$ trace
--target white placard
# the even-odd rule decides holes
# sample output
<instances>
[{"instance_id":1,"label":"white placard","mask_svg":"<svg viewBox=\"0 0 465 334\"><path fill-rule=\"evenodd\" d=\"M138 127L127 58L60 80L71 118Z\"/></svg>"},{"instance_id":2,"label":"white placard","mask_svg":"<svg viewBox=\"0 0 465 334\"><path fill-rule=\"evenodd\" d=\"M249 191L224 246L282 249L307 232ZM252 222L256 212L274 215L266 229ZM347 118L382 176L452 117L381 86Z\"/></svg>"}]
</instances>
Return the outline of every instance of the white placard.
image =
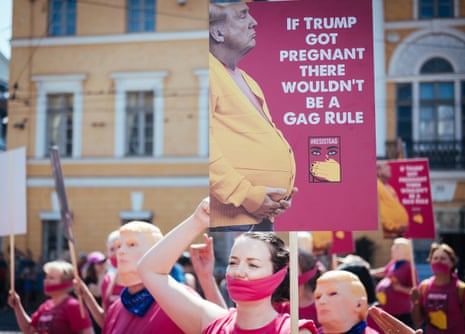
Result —
<instances>
[{"instance_id":1,"label":"white placard","mask_svg":"<svg viewBox=\"0 0 465 334\"><path fill-rule=\"evenodd\" d=\"M26 152L25 147L15 149L0 154L0 236L6 236L12 234L25 234L27 231L26 208Z\"/></svg>"}]
</instances>

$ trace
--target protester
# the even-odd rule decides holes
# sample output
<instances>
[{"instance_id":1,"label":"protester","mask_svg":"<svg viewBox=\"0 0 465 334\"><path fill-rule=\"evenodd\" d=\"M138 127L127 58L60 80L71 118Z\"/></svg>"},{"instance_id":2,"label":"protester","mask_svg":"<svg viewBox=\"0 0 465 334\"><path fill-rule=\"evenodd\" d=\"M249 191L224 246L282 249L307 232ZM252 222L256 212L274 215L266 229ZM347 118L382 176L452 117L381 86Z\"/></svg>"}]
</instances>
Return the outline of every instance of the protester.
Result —
<instances>
[{"instance_id":1,"label":"protester","mask_svg":"<svg viewBox=\"0 0 465 334\"><path fill-rule=\"evenodd\" d=\"M358 276L358 277L364 286L367 294L368 305L371 305L377 302L375 291L375 286L373 278L370 273L370 266L368 262L359 256L354 254L350 254L342 258L337 258L337 270L345 270L353 273Z\"/></svg>"},{"instance_id":2,"label":"protester","mask_svg":"<svg viewBox=\"0 0 465 334\"><path fill-rule=\"evenodd\" d=\"M210 105L210 192L212 212L212 226L221 226L214 230L273 230L272 222L275 216L285 211L291 205L289 200L295 190L294 185L295 173L295 161L291 147L273 122L263 93L259 85L246 73L237 67L240 60L255 47L255 29L257 22L249 13L247 3L212 3L209 7L209 33Z\"/></svg>"},{"instance_id":3,"label":"protester","mask_svg":"<svg viewBox=\"0 0 465 334\"><path fill-rule=\"evenodd\" d=\"M140 275L144 283L162 308L177 325L186 333L228 333L250 331L257 333L290 333L290 319L288 314L278 314L274 309L271 301L272 295L279 287L287 273L289 255L283 241L278 238L274 233L249 232L240 236L236 239L232 248L226 275L228 291L231 297L235 301L237 308L228 310L202 298L188 293L183 286L169 276L170 269L179 257L183 250L189 246L195 237L208 227L210 220L209 202L206 198L200 204L192 215L170 232L144 255L138 266ZM307 320L299 323L300 333L317 333L313 321Z\"/></svg>"},{"instance_id":4,"label":"protester","mask_svg":"<svg viewBox=\"0 0 465 334\"><path fill-rule=\"evenodd\" d=\"M417 288L412 289L411 293L411 297L413 304L412 316L414 324L417 328L426 323L425 331L427 334L454 333L465 333L465 317L464 297L465 283L457 278L456 271L457 257L453 249L448 244L435 242L431 245L428 260L431 266L433 276L423 280Z\"/></svg>"},{"instance_id":5,"label":"protester","mask_svg":"<svg viewBox=\"0 0 465 334\"><path fill-rule=\"evenodd\" d=\"M179 334L184 333L166 314L145 287L137 270L137 263L146 251L163 237L161 231L155 226L149 223L141 221L132 221L122 226L119 230L119 237L116 242L118 271L121 281L125 287L122 292L120 298L113 302L106 312L99 306L85 285L78 283L76 290L84 299L95 319L103 319L102 334L123 334L128 333L147 334L155 332Z\"/></svg>"},{"instance_id":6,"label":"protester","mask_svg":"<svg viewBox=\"0 0 465 334\"><path fill-rule=\"evenodd\" d=\"M410 298L410 291L412 287L417 285L417 276L415 268L412 265L412 257L413 253L410 240L403 238L395 238L391 250L391 260L383 267L370 270L373 277L379 278L383 277L376 286L376 294L379 305L383 310L397 318L408 326L412 327L413 323L411 317L412 304Z\"/></svg>"},{"instance_id":7,"label":"protester","mask_svg":"<svg viewBox=\"0 0 465 334\"><path fill-rule=\"evenodd\" d=\"M315 304L314 291L316 287L316 280L321 274L319 267L317 258L311 254L302 249L299 249L298 260L299 267L298 286L299 317L299 319L310 319L314 321L317 327L319 326ZM290 302L286 301L281 303L275 303L275 309L281 313L290 313Z\"/></svg>"},{"instance_id":8,"label":"protester","mask_svg":"<svg viewBox=\"0 0 465 334\"><path fill-rule=\"evenodd\" d=\"M69 294L73 286L73 268L70 263L63 261L53 261L45 264L43 269L46 275L44 283L45 294L51 298L42 303L39 307L30 317L26 312L17 293L11 290L8 303L14 310L19 327L23 333L28 334L36 333L39 334L93 334L92 322L87 310L81 306L77 300Z\"/></svg>"},{"instance_id":9,"label":"protester","mask_svg":"<svg viewBox=\"0 0 465 334\"><path fill-rule=\"evenodd\" d=\"M323 273L317 280L316 289L314 293L318 320L321 325L320 333L326 334L330 333L371 334L377 334L378 332L367 325L367 311L368 307L366 291L362 283L356 275L350 272L343 270L333 270Z\"/></svg>"},{"instance_id":10,"label":"protester","mask_svg":"<svg viewBox=\"0 0 465 334\"><path fill-rule=\"evenodd\" d=\"M87 261L84 272L84 276L83 281L87 285L89 289L96 299L99 304L103 303L102 302L102 283L107 271L106 264L107 259L103 253L98 251L95 251L90 253L87 257Z\"/></svg>"},{"instance_id":11,"label":"protester","mask_svg":"<svg viewBox=\"0 0 465 334\"><path fill-rule=\"evenodd\" d=\"M124 286L118 274L117 269L117 242L119 238L119 230L115 230L110 233L107 238L107 257L109 261L108 270L104 278L101 286L102 306L105 312L113 302L119 299L121 293L124 288Z\"/></svg>"}]
</instances>

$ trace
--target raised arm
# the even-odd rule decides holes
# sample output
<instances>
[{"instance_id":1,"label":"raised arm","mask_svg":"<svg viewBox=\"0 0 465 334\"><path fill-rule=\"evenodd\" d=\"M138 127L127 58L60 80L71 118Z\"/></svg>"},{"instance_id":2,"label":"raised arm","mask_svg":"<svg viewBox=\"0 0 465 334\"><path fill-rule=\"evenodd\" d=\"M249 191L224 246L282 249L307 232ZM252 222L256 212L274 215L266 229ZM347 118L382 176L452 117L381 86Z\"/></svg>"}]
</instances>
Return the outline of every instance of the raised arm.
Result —
<instances>
[{"instance_id":1,"label":"raised arm","mask_svg":"<svg viewBox=\"0 0 465 334\"><path fill-rule=\"evenodd\" d=\"M195 210L195 212L170 232L147 252L138 263L138 270L144 284L167 315L186 333L199 334L210 323L214 320L228 313L227 310L194 294L187 290L183 284L177 282L169 276L169 272L179 257L183 250L189 247L195 237L209 226L209 203L208 199L204 199Z\"/></svg>"},{"instance_id":2,"label":"raised arm","mask_svg":"<svg viewBox=\"0 0 465 334\"><path fill-rule=\"evenodd\" d=\"M201 244L192 244L190 250L191 259L193 267L203 291L206 299L226 309L227 309L227 306L220 291L217 283L213 274L215 260L214 256L213 239L206 234L203 234L205 243Z\"/></svg>"},{"instance_id":3,"label":"raised arm","mask_svg":"<svg viewBox=\"0 0 465 334\"><path fill-rule=\"evenodd\" d=\"M94 296L88 288L86 284L79 278L74 280L74 291L76 295L81 297L84 301L87 307L93 318L100 328L104 327L103 326L105 314L103 309L98 303Z\"/></svg>"},{"instance_id":4,"label":"raised arm","mask_svg":"<svg viewBox=\"0 0 465 334\"><path fill-rule=\"evenodd\" d=\"M421 294L420 289L419 287L415 287L411 289L410 293L410 297L413 304L413 307L411 313L412 321L416 328L418 328L423 324L426 319L426 317L424 313L423 312L421 302Z\"/></svg>"},{"instance_id":5,"label":"raised arm","mask_svg":"<svg viewBox=\"0 0 465 334\"><path fill-rule=\"evenodd\" d=\"M9 306L13 308L18 325L22 332L26 334L31 334L35 332L35 328L31 324L31 320L29 316L24 309L19 296L15 291L10 291L8 302Z\"/></svg>"}]
</instances>

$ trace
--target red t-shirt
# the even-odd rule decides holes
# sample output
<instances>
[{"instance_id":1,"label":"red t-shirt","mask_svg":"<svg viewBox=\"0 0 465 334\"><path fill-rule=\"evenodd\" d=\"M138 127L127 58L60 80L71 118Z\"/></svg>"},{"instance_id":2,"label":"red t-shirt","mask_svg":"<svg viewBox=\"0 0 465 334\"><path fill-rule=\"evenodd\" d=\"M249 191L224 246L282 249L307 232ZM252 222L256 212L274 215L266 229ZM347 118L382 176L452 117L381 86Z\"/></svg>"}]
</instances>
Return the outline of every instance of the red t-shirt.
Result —
<instances>
[{"instance_id":1,"label":"red t-shirt","mask_svg":"<svg viewBox=\"0 0 465 334\"><path fill-rule=\"evenodd\" d=\"M319 327L320 325L317 320L317 313L315 303L313 303L309 305L304 307L299 307L299 319L302 319L313 320L316 326ZM283 302L281 303L277 303L273 305L276 311L280 313L286 313L290 314L290 303L288 302Z\"/></svg>"},{"instance_id":2,"label":"red t-shirt","mask_svg":"<svg viewBox=\"0 0 465 334\"><path fill-rule=\"evenodd\" d=\"M385 272L385 278L378 283L376 287L376 292L380 308L381 308L388 313L393 315L410 314L412 308L412 304L410 298L410 294L394 290L393 284L398 283L405 287L413 287L412 276L412 268L409 261L395 262L397 261L390 261L386 267Z\"/></svg>"},{"instance_id":3,"label":"red t-shirt","mask_svg":"<svg viewBox=\"0 0 465 334\"><path fill-rule=\"evenodd\" d=\"M86 309L84 307L84 318L81 318L79 302L74 297L69 296L59 304L55 306L50 298L44 302L31 317L31 324L36 330L38 334L71 334L78 333L84 329L92 327L92 323L89 315Z\"/></svg>"},{"instance_id":4,"label":"red t-shirt","mask_svg":"<svg viewBox=\"0 0 465 334\"><path fill-rule=\"evenodd\" d=\"M280 314L271 322L263 327L256 329L242 329L236 326L236 309L230 309L229 314L210 323L206 329L201 334L215 334L219 333L226 334L289 334L291 330L290 318L289 314ZM299 329L309 329L311 333L317 334L318 332L312 320L299 320Z\"/></svg>"},{"instance_id":5,"label":"red t-shirt","mask_svg":"<svg viewBox=\"0 0 465 334\"><path fill-rule=\"evenodd\" d=\"M118 283L113 283L113 287L111 292L107 292L110 284L114 278L114 274L106 274L103 280L101 288L102 304L103 307L105 311L107 310L112 303L120 298L121 293L125 287L124 285L116 284Z\"/></svg>"},{"instance_id":6,"label":"red t-shirt","mask_svg":"<svg viewBox=\"0 0 465 334\"><path fill-rule=\"evenodd\" d=\"M434 276L422 282L420 289L422 291L421 298L421 306L423 310L427 315L427 322L426 333L430 334L455 333L465 333L465 321L461 309L461 304L458 291L458 278L454 276L451 279L449 284L443 285L438 285L434 284Z\"/></svg>"},{"instance_id":7,"label":"red t-shirt","mask_svg":"<svg viewBox=\"0 0 465 334\"><path fill-rule=\"evenodd\" d=\"M110 306L106 315L102 331L103 334L150 334L157 333L182 334L184 333L168 316L155 301L145 315L141 317L135 315L126 310L126 309L119 298Z\"/></svg>"}]
</instances>

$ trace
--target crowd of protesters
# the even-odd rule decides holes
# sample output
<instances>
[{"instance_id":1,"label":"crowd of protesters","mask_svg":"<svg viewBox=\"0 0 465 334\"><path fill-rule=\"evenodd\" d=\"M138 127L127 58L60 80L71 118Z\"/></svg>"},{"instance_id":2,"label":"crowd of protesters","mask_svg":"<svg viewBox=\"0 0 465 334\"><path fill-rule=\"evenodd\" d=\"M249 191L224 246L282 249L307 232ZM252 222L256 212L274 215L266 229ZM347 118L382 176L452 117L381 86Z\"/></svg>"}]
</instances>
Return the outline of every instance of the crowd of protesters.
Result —
<instances>
[{"instance_id":1,"label":"crowd of protesters","mask_svg":"<svg viewBox=\"0 0 465 334\"><path fill-rule=\"evenodd\" d=\"M209 226L208 202L203 201L192 215L164 237L154 225L143 222L132 222L123 226L108 242L107 254L96 251L88 254L79 279L74 278L70 261L53 260L44 265L33 262L31 252L17 252L16 263L18 278L15 282L15 291L9 293L8 304L14 309L18 324L24 333L126 333L131 329L137 329L138 334L148 333L162 327L172 333L234 333L254 329L254 333L289 333L289 255L286 244L273 232L244 232L238 235L232 249L225 277L227 295L233 302L233 308L228 308L220 291L219 278L214 276L214 247L212 238L204 234L204 243L189 246L195 237ZM451 247L442 243L432 243L428 259L434 276L412 284L413 276L400 271L413 266L405 239L393 239L392 260L382 268L371 268L367 262L353 254L339 258L334 267L325 268L314 255L303 249L299 249L299 333L388 333L391 327L398 333L420 333L422 329L427 333L463 333L465 325L463 299L465 284L456 275L457 256ZM392 312L386 303L400 292L407 297L408 311L403 306L401 313ZM4 282L3 302L5 302L8 274L7 261L2 255L0 265ZM92 280L85 279L90 267L97 264L105 269ZM35 272L33 289L26 292L23 279L32 277ZM41 287L40 295L30 294L37 286ZM104 299L113 294L105 306ZM376 285L377 277L383 277ZM27 307L25 303L35 301Z\"/></svg>"}]
</instances>

